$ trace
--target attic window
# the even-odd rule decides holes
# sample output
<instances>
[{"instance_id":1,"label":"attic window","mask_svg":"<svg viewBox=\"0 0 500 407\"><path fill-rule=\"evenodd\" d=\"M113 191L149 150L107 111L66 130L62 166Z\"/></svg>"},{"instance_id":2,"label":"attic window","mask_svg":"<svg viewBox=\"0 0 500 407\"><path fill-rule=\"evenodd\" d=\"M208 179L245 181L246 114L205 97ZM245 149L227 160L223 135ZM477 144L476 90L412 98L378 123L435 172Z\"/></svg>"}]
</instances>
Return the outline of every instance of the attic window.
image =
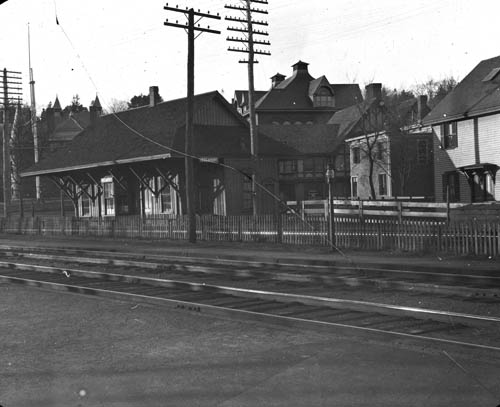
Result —
<instances>
[{"instance_id":1,"label":"attic window","mask_svg":"<svg viewBox=\"0 0 500 407\"><path fill-rule=\"evenodd\" d=\"M482 80L482 82L486 82L491 81L498 75L500 71L500 67L499 67L492 69L490 73Z\"/></svg>"},{"instance_id":2,"label":"attic window","mask_svg":"<svg viewBox=\"0 0 500 407\"><path fill-rule=\"evenodd\" d=\"M332 91L327 87L323 86L322 87L318 89L314 96L314 106L317 107L333 107L334 105L334 99Z\"/></svg>"}]
</instances>

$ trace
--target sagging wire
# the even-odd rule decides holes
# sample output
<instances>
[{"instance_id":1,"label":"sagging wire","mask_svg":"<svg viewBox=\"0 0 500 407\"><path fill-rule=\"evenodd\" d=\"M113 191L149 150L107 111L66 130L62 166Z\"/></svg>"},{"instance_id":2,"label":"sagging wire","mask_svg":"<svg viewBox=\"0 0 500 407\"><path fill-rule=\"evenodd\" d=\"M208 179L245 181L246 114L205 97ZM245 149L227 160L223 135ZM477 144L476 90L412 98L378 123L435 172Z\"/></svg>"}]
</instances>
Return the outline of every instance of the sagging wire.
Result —
<instances>
[{"instance_id":1,"label":"sagging wire","mask_svg":"<svg viewBox=\"0 0 500 407\"><path fill-rule=\"evenodd\" d=\"M109 114L112 116L125 127L136 135L144 140L170 152L178 154L181 156L202 161L200 157L177 150L161 143L146 136L122 120L114 111ZM99 90L78 51L60 22L57 13L56 0L54 0L54 6L56 23L60 28L79 60L94 88L97 94L100 94ZM262 184L258 182L256 184L259 189L267 194L276 201L288 209L292 215L298 218L314 232L316 228L312 224L305 220L302 216L289 206L279 197ZM328 237L326 240L329 245L338 253L347 260L351 265L355 262L344 252ZM224 163L215 163L219 166L237 172L247 178L252 179L252 176L239 169Z\"/></svg>"}]
</instances>

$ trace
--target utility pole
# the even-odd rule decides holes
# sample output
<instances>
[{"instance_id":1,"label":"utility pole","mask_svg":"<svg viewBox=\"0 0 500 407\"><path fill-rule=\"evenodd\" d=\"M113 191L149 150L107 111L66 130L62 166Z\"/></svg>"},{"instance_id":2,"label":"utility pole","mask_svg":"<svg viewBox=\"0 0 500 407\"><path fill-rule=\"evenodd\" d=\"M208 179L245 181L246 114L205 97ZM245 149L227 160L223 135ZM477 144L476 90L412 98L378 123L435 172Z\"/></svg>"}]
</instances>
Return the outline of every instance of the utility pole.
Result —
<instances>
[{"instance_id":1,"label":"utility pole","mask_svg":"<svg viewBox=\"0 0 500 407\"><path fill-rule=\"evenodd\" d=\"M19 86L11 86L14 85L21 85L21 72L9 71L4 67L3 74L3 96L0 98L3 104L3 138L2 142L3 150L3 200L4 208L3 213L6 218L8 214L8 206L11 200L10 181L10 159L8 126L9 118L8 108L11 101L19 103L22 95L22 88Z\"/></svg>"},{"instance_id":2,"label":"utility pole","mask_svg":"<svg viewBox=\"0 0 500 407\"><path fill-rule=\"evenodd\" d=\"M205 28L199 26L198 22L203 18L207 18L220 20L220 16L210 14L210 12L203 13L198 10L197 12L192 8L180 9L177 7L169 7L167 3L164 7L165 10L181 13L187 17L187 24L181 24L177 21L174 23L166 20L164 25L178 28L182 28L187 31L188 37L187 79L187 95L186 118L185 149L185 182L186 208L188 216L188 240L191 244L196 242L196 225L195 202L194 168L193 155L194 111L194 42L196 38L204 32L215 34L220 34L220 31L210 29L210 26ZM195 32L199 33L195 37ZM195 16L197 20L195 23Z\"/></svg>"},{"instance_id":3,"label":"utility pole","mask_svg":"<svg viewBox=\"0 0 500 407\"><path fill-rule=\"evenodd\" d=\"M35 164L39 162L39 145L37 127L36 105L35 94L35 82L33 76L33 71L31 67L30 37L30 30L28 24L28 42L29 64L29 70L31 105L31 124L33 137L34 149L34 162ZM36 198L38 201L41 197L40 177L36 175L35 180L35 184Z\"/></svg>"},{"instance_id":4,"label":"utility pole","mask_svg":"<svg viewBox=\"0 0 500 407\"><path fill-rule=\"evenodd\" d=\"M249 106L250 128L251 157L252 161L252 204L254 217L258 214L257 186L258 182L258 133L255 109L254 68L254 64L259 62L255 59L255 55L271 55L269 51L255 49L253 45L269 46L270 42L265 40L255 39L254 36L268 36L267 32L262 30L254 29L254 26L268 26L267 21L253 20L253 14L267 14L269 13L265 10L252 7L252 3L268 5L267 0L240 0L241 5L226 5L225 8L240 11L242 12L243 17L225 17L226 20L240 23L242 27L227 27L228 31L238 32L242 36L236 37L228 37L227 41L236 42L243 44L243 48L229 47L228 51L248 53L248 60L240 60L239 63L248 63L248 96Z\"/></svg>"}]
</instances>

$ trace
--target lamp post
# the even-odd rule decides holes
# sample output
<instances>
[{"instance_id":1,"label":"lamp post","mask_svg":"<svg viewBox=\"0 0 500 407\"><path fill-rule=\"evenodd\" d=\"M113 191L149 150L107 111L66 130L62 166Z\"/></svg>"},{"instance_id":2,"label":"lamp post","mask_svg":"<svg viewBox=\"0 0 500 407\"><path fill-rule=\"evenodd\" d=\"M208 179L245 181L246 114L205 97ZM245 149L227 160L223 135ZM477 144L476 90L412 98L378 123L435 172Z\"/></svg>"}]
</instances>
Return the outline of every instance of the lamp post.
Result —
<instances>
[{"instance_id":1,"label":"lamp post","mask_svg":"<svg viewBox=\"0 0 500 407\"><path fill-rule=\"evenodd\" d=\"M335 171L330 164L328 164L325 176L328 184L328 197L329 219L329 236L330 244L333 250L335 247L335 235L334 212L333 188L333 183L335 176Z\"/></svg>"}]
</instances>

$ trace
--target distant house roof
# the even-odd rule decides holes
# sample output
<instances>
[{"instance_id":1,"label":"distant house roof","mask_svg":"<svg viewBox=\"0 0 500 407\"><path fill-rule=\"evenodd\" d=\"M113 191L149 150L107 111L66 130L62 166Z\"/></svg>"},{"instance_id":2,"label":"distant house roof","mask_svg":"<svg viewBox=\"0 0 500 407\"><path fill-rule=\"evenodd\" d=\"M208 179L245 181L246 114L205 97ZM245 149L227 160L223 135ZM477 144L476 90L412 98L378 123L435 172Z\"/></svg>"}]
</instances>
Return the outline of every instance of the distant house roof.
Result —
<instances>
[{"instance_id":1,"label":"distant house roof","mask_svg":"<svg viewBox=\"0 0 500 407\"><path fill-rule=\"evenodd\" d=\"M256 107L259 111L270 110L280 111L285 110L331 110L340 109L349 106L362 100L361 92L357 84L330 84L324 75L316 79L309 74L307 63L300 61L293 65L293 75L285 79L272 88L257 102ZM316 91L323 86L327 86L333 91L333 95L335 99L335 107L314 107L313 102L313 97Z\"/></svg>"},{"instance_id":2,"label":"distant house roof","mask_svg":"<svg viewBox=\"0 0 500 407\"><path fill-rule=\"evenodd\" d=\"M88 111L84 111L76 113L72 113L67 117L57 124L56 128L54 130L49 136L49 141L69 141L71 140L88 126L90 122L90 115Z\"/></svg>"},{"instance_id":3,"label":"distant house roof","mask_svg":"<svg viewBox=\"0 0 500 407\"><path fill-rule=\"evenodd\" d=\"M58 151L22 173L21 176L30 176L64 172L87 168L91 168L171 157L182 157L184 149L186 98L159 103L155 107L145 106L103 116L77 135L66 149ZM248 157L250 153L250 145L248 125L217 91L195 96L195 122L193 148L193 155L203 157ZM215 102L228 109L228 114L234 116L234 125L196 125L197 114L206 115L206 108ZM283 145L262 135L259 139L260 148L268 154L282 155L286 149Z\"/></svg>"},{"instance_id":4,"label":"distant house roof","mask_svg":"<svg viewBox=\"0 0 500 407\"><path fill-rule=\"evenodd\" d=\"M352 132L357 126L364 114L369 111L372 107L376 106L378 107L380 100L373 98L372 99L364 101L336 112L328 122L328 124L339 126L338 134L340 138L344 139L351 136L355 136L358 134L352 134Z\"/></svg>"},{"instance_id":5,"label":"distant house roof","mask_svg":"<svg viewBox=\"0 0 500 407\"><path fill-rule=\"evenodd\" d=\"M477 116L500 111L500 75L497 75L500 71L500 55L493 58L481 61L433 110L424 118L423 122L425 125L438 124L443 122Z\"/></svg>"},{"instance_id":6,"label":"distant house roof","mask_svg":"<svg viewBox=\"0 0 500 407\"><path fill-rule=\"evenodd\" d=\"M270 125L263 125L259 126L259 131L278 142L283 144L291 149L288 153L290 155L313 154L326 154L333 153L343 142L338 133L339 125L318 124L306 125Z\"/></svg>"},{"instance_id":7,"label":"distant house roof","mask_svg":"<svg viewBox=\"0 0 500 407\"><path fill-rule=\"evenodd\" d=\"M249 107L249 101L248 90L235 90L233 101L232 101L234 106L237 107L241 108L243 111L247 111ZM254 91L255 103L263 96L268 92L266 91Z\"/></svg>"}]
</instances>

